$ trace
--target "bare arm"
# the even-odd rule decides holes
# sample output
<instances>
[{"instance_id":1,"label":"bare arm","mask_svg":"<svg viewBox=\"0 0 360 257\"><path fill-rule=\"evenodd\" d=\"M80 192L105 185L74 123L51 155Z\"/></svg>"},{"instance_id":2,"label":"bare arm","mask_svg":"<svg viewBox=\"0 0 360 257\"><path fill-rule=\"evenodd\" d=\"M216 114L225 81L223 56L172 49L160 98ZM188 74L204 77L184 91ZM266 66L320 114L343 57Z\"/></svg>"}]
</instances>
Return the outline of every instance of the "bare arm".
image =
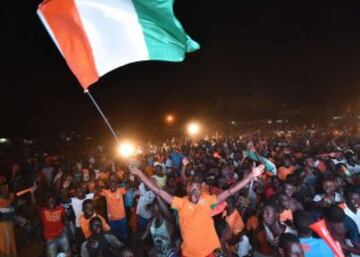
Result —
<instances>
[{"instance_id":1,"label":"bare arm","mask_svg":"<svg viewBox=\"0 0 360 257\"><path fill-rule=\"evenodd\" d=\"M186 166L183 165L180 172L181 177L181 181L184 186L186 183Z\"/></svg>"},{"instance_id":2,"label":"bare arm","mask_svg":"<svg viewBox=\"0 0 360 257\"><path fill-rule=\"evenodd\" d=\"M152 191L157 195L159 195L166 203L171 204L172 204L173 198L173 196L161 189L150 180L140 169L136 168L130 167L130 171L135 175L137 175L142 182Z\"/></svg>"},{"instance_id":3,"label":"bare arm","mask_svg":"<svg viewBox=\"0 0 360 257\"><path fill-rule=\"evenodd\" d=\"M35 191L37 190L37 185L35 181L34 184L31 188L31 200L33 204L36 204L37 203L35 195Z\"/></svg>"},{"instance_id":4,"label":"bare arm","mask_svg":"<svg viewBox=\"0 0 360 257\"><path fill-rule=\"evenodd\" d=\"M169 209L169 208L159 196L158 199L157 197L158 201L158 202L161 210L165 217L168 221L169 222L173 224L175 223L175 219L170 210Z\"/></svg>"},{"instance_id":5,"label":"bare arm","mask_svg":"<svg viewBox=\"0 0 360 257\"><path fill-rule=\"evenodd\" d=\"M254 167L251 173L246 177L240 181L232 187L230 189L226 190L218 195L217 196L217 204L222 202L228 198L229 197L235 194L247 185L250 181L263 173L265 166L261 164L257 167Z\"/></svg>"},{"instance_id":6,"label":"bare arm","mask_svg":"<svg viewBox=\"0 0 360 257\"><path fill-rule=\"evenodd\" d=\"M153 219L151 219L149 223L148 223L144 232L141 236L140 238L140 242L138 243L145 241L146 239L150 234L150 229L153 222Z\"/></svg>"},{"instance_id":7,"label":"bare arm","mask_svg":"<svg viewBox=\"0 0 360 257\"><path fill-rule=\"evenodd\" d=\"M182 165L180 173L181 177L181 181L184 186L186 183L186 168L187 166L190 162L188 158L186 157L184 157L182 161L182 164L184 165Z\"/></svg>"}]
</instances>

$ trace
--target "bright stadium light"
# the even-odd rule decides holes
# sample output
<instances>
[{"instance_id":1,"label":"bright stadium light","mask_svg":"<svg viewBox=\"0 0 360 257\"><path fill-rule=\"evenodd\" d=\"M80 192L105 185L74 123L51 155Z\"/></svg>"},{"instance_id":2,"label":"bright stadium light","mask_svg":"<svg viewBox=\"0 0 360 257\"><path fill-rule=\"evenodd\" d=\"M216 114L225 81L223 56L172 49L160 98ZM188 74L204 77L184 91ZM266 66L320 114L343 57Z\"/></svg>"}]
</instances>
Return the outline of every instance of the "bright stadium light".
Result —
<instances>
[{"instance_id":1,"label":"bright stadium light","mask_svg":"<svg viewBox=\"0 0 360 257\"><path fill-rule=\"evenodd\" d=\"M0 138L0 143L3 144L7 143L9 140L6 138Z\"/></svg>"},{"instance_id":2,"label":"bright stadium light","mask_svg":"<svg viewBox=\"0 0 360 257\"><path fill-rule=\"evenodd\" d=\"M118 154L122 157L126 158L130 157L134 155L136 151L134 145L131 143L127 142L123 142L118 145Z\"/></svg>"},{"instance_id":3,"label":"bright stadium light","mask_svg":"<svg viewBox=\"0 0 360 257\"><path fill-rule=\"evenodd\" d=\"M166 122L169 124L173 123L175 119L173 115L170 114L166 116Z\"/></svg>"},{"instance_id":4,"label":"bright stadium light","mask_svg":"<svg viewBox=\"0 0 360 257\"><path fill-rule=\"evenodd\" d=\"M200 125L198 123L192 122L193 123L189 123L187 127L188 134L191 136L193 136L197 135L200 131Z\"/></svg>"}]
</instances>

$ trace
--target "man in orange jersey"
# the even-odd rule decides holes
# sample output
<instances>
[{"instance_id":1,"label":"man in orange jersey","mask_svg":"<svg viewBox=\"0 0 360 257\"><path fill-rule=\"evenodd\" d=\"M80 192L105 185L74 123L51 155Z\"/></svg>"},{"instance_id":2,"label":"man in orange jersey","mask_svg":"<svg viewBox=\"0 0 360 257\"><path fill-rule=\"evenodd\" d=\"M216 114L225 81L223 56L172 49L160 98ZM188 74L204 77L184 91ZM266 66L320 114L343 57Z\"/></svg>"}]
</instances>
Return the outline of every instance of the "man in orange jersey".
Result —
<instances>
[{"instance_id":1,"label":"man in orange jersey","mask_svg":"<svg viewBox=\"0 0 360 257\"><path fill-rule=\"evenodd\" d=\"M99 193L106 198L108 217L109 223L111 230L118 239L125 240L127 239L127 223L124 205L124 194L126 193L126 189L123 187L118 187L117 181L111 181L109 185L109 189L104 189Z\"/></svg>"},{"instance_id":2,"label":"man in orange jersey","mask_svg":"<svg viewBox=\"0 0 360 257\"><path fill-rule=\"evenodd\" d=\"M216 249L220 248L220 243L217 235L215 229L211 214L211 209L228 198L228 197L233 195L243 188L254 178L260 175L264 170L264 164L253 168L252 172L242 180L229 189L224 191L218 195L201 194L201 186L199 182L192 181L187 188L187 193L188 195L182 198L175 197L162 190L156 185L138 168L130 165L130 170L133 174L138 176L142 182L156 194L160 196L166 202L172 206L172 208L177 210L179 214L179 220L180 230L183 241L181 248L183 257L207 257L214 256L213 253ZM182 164L186 165L186 158Z\"/></svg>"}]
</instances>

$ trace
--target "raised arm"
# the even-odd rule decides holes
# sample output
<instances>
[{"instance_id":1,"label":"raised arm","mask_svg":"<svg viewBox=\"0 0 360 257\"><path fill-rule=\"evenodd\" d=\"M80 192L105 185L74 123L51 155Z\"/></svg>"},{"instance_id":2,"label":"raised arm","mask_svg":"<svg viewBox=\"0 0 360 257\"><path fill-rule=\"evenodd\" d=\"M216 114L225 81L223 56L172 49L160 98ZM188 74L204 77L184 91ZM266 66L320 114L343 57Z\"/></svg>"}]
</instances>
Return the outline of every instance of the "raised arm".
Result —
<instances>
[{"instance_id":1,"label":"raised arm","mask_svg":"<svg viewBox=\"0 0 360 257\"><path fill-rule=\"evenodd\" d=\"M186 170L187 166L190 162L188 158L186 157L184 157L182 161L182 164L184 165L182 165L180 173L181 177L181 181L184 186L186 183Z\"/></svg>"},{"instance_id":2,"label":"raised arm","mask_svg":"<svg viewBox=\"0 0 360 257\"><path fill-rule=\"evenodd\" d=\"M170 210L168 205L159 197L157 198L158 200L159 206L163 214L168 221L172 223L175 223L176 221L173 215Z\"/></svg>"},{"instance_id":3,"label":"raised arm","mask_svg":"<svg viewBox=\"0 0 360 257\"><path fill-rule=\"evenodd\" d=\"M263 173L265 166L262 164L257 167L253 167L253 169L251 173L247 176L232 187L227 190L224 191L218 195L217 196L217 203L220 203L227 199L229 197L235 194L243 188L253 179L257 177Z\"/></svg>"},{"instance_id":4,"label":"raised arm","mask_svg":"<svg viewBox=\"0 0 360 257\"><path fill-rule=\"evenodd\" d=\"M129 167L131 173L139 177L140 180L152 191L157 195L161 197L165 202L171 205L173 200L173 196L169 194L165 191L161 189L156 185L139 169L135 167Z\"/></svg>"}]
</instances>

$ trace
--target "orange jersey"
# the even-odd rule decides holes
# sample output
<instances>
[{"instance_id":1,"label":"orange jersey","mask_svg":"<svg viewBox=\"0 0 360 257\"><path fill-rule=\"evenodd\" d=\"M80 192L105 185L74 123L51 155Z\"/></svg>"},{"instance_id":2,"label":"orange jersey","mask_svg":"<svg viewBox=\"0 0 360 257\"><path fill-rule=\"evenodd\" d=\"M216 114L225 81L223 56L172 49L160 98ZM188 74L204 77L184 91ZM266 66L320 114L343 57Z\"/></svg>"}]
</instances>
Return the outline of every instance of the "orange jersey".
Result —
<instances>
[{"instance_id":1,"label":"orange jersey","mask_svg":"<svg viewBox=\"0 0 360 257\"><path fill-rule=\"evenodd\" d=\"M245 227L244 223L240 214L236 209L231 215L227 216L226 217L225 219L230 228L233 235L238 235L242 230L243 232L244 227Z\"/></svg>"},{"instance_id":2,"label":"orange jersey","mask_svg":"<svg viewBox=\"0 0 360 257\"><path fill-rule=\"evenodd\" d=\"M293 214L291 210L289 209L287 209L283 211L280 215L280 221L282 222L289 221L293 221Z\"/></svg>"},{"instance_id":3,"label":"orange jersey","mask_svg":"<svg viewBox=\"0 0 360 257\"><path fill-rule=\"evenodd\" d=\"M182 248L182 253L184 256L199 257L203 257L208 255L218 248L220 248L220 243L216 233L213 220L211 216L211 209L216 203L216 196L213 196L202 194L197 204L194 204L189 201L187 197L180 198L176 197L173 197L172 208L177 210L179 214L179 222L181 233L183 239Z\"/></svg>"},{"instance_id":4,"label":"orange jersey","mask_svg":"<svg viewBox=\"0 0 360 257\"><path fill-rule=\"evenodd\" d=\"M102 190L101 193L106 199L108 216L109 220L119 220L125 217L125 213L124 202L123 197L126 192L125 188L119 188L114 192L109 191L111 190Z\"/></svg>"},{"instance_id":5,"label":"orange jersey","mask_svg":"<svg viewBox=\"0 0 360 257\"><path fill-rule=\"evenodd\" d=\"M277 172L277 176L278 176L280 180L285 181L288 175L292 174L296 171L296 167L292 166L288 168L287 168L283 166L279 167L279 168Z\"/></svg>"}]
</instances>

